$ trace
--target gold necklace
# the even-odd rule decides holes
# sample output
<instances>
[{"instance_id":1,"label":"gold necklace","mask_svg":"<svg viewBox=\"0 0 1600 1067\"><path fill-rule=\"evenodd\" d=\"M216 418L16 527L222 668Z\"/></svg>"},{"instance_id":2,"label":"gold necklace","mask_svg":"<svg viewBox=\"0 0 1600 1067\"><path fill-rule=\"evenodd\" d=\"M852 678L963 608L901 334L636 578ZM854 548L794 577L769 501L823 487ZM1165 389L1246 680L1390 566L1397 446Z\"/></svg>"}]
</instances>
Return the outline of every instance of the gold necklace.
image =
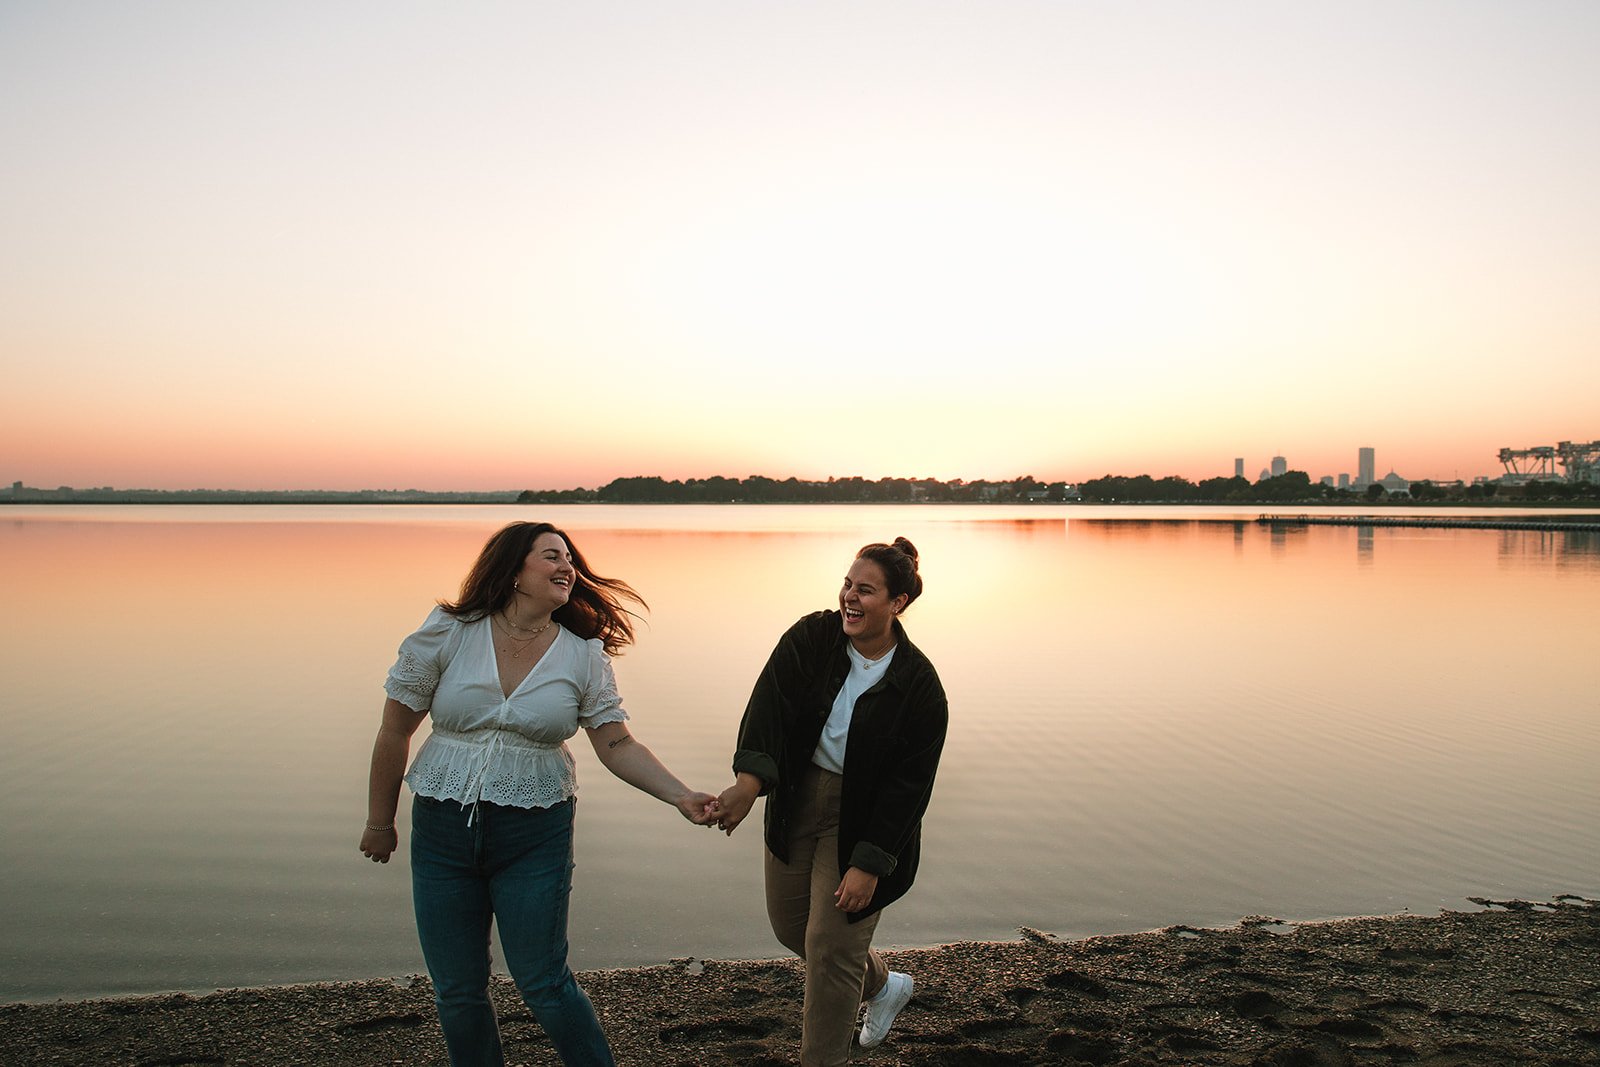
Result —
<instances>
[{"instance_id":1,"label":"gold necklace","mask_svg":"<svg viewBox=\"0 0 1600 1067\"><path fill-rule=\"evenodd\" d=\"M516 643L520 641L520 646L514 649L502 646L500 650L513 658L519 658L522 653L527 650L538 637L553 624L553 619L548 621L543 625L529 632L529 636L525 638L519 637L511 633L509 627L513 624L496 616L491 616L491 621L499 624L508 642Z\"/></svg>"},{"instance_id":2,"label":"gold necklace","mask_svg":"<svg viewBox=\"0 0 1600 1067\"><path fill-rule=\"evenodd\" d=\"M510 619L508 615L502 610L498 616L502 623L522 632L537 635L547 629L553 622L553 618L548 618L544 624L536 628L531 629L523 626Z\"/></svg>"},{"instance_id":3,"label":"gold necklace","mask_svg":"<svg viewBox=\"0 0 1600 1067\"><path fill-rule=\"evenodd\" d=\"M874 666L885 656L895 648L895 642L891 640L890 644L881 651L875 656L869 656L858 647L854 649L860 657L865 661L865 666L870 668Z\"/></svg>"}]
</instances>

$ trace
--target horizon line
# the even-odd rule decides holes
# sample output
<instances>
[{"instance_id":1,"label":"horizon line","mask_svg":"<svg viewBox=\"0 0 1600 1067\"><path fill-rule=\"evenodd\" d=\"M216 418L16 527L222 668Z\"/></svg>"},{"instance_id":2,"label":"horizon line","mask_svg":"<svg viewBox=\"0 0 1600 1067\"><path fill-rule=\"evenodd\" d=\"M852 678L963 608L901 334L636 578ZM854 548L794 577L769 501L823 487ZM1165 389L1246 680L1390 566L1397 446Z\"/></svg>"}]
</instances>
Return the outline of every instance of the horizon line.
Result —
<instances>
[{"instance_id":1,"label":"horizon line","mask_svg":"<svg viewBox=\"0 0 1600 1067\"><path fill-rule=\"evenodd\" d=\"M594 492L619 481L656 479L664 483L682 485L719 479L741 484L758 478L782 485L792 481L803 485L824 486L843 481L859 481L870 484L887 482L932 483L943 485L1007 485L1029 480L1046 488L1054 485L1075 486L1101 479L1132 479L1147 477L1157 481L1176 479L1197 485L1207 481L1240 478L1253 485L1261 480L1228 472L1194 480L1178 474L1155 475L1148 472L1124 474L1108 473L1080 479L1040 479L1029 473L1006 478L941 478L886 475L874 479L861 475L831 475L825 478L802 478L794 474L780 478L755 473L743 476L713 475L672 478L657 474L620 475L593 486L575 485L564 488L507 487L450 489L410 487L270 488L235 486L190 486L178 488L103 485L42 487L15 480L9 485L0 485L0 498L19 490L34 493L228 493L357 495L366 494L472 495L496 494ZM1493 481L1494 477L1479 475L1464 478L1459 477L1406 479L1411 482L1455 483L1468 484L1480 477ZM1308 470L1290 467L1284 473L1299 473L1318 481Z\"/></svg>"}]
</instances>

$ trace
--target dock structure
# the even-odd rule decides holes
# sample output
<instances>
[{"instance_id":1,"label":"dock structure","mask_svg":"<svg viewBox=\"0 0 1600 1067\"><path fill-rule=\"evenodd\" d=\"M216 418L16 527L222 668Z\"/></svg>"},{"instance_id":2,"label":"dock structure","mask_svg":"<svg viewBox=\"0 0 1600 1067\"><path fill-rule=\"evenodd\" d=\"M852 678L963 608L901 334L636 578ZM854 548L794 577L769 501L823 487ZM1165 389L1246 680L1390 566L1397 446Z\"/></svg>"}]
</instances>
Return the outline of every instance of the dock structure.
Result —
<instances>
[{"instance_id":1,"label":"dock structure","mask_svg":"<svg viewBox=\"0 0 1600 1067\"><path fill-rule=\"evenodd\" d=\"M1600 532L1600 516L1586 516L1569 520L1554 518L1517 518L1400 516L1262 515L1255 520L1258 524L1272 526L1367 526L1371 527L1516 530L1558 532Z\"/></svg>"}]
</instances>

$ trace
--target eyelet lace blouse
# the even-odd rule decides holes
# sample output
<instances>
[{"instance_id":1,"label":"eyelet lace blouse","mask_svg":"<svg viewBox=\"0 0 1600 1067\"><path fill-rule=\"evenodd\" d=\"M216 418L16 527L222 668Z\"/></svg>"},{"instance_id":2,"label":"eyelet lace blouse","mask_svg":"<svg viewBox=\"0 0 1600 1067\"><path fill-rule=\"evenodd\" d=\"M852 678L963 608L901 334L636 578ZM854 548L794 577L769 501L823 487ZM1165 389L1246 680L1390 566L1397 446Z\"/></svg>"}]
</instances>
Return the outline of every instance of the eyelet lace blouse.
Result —
<instances>
[{"instance_id":1,"label":"eyelet lace blouse","mask_svg":"<svg viewBox=\"0 0 1600 1067\"><path fill-rule=\"evenodd\" d=\"M555 641L508 698L501 689L489 619L464 622L436 607L419 629L404 640L384 685L387 694L414 710L430 714L433 731L420 748L404 780L416 794L470 806L479 800L517 807L548 807L572 797L577 789L575 763L565 743L581 727L588 729L629 719L618 694L611 662L599 639L585 640L558 625Z\"/></svg>"}]
</instances>

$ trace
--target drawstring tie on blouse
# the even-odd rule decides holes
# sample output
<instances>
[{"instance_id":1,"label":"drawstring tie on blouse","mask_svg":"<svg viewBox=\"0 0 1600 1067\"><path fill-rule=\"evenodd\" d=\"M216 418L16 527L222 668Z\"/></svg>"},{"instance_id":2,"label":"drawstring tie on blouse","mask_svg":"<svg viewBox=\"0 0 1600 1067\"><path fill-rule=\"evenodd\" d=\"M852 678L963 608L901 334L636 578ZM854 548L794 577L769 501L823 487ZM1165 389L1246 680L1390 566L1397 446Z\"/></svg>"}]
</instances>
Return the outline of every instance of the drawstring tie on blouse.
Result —
<instances>
[{"instance_id":1,"label":"drawstring tie on blouse","mask_svg":"<svg viewBox=\"0 0 1600 1067\"><path fill-rule=\"evenodd\" d=\"M473 777L470 790L471 803L468 812L467 826L471 827L474 823L489 768L497 751L503 746L504 731L496 729L492 733L489 743L485 746L482 760Z\"/></svg>"}]
</instances>

